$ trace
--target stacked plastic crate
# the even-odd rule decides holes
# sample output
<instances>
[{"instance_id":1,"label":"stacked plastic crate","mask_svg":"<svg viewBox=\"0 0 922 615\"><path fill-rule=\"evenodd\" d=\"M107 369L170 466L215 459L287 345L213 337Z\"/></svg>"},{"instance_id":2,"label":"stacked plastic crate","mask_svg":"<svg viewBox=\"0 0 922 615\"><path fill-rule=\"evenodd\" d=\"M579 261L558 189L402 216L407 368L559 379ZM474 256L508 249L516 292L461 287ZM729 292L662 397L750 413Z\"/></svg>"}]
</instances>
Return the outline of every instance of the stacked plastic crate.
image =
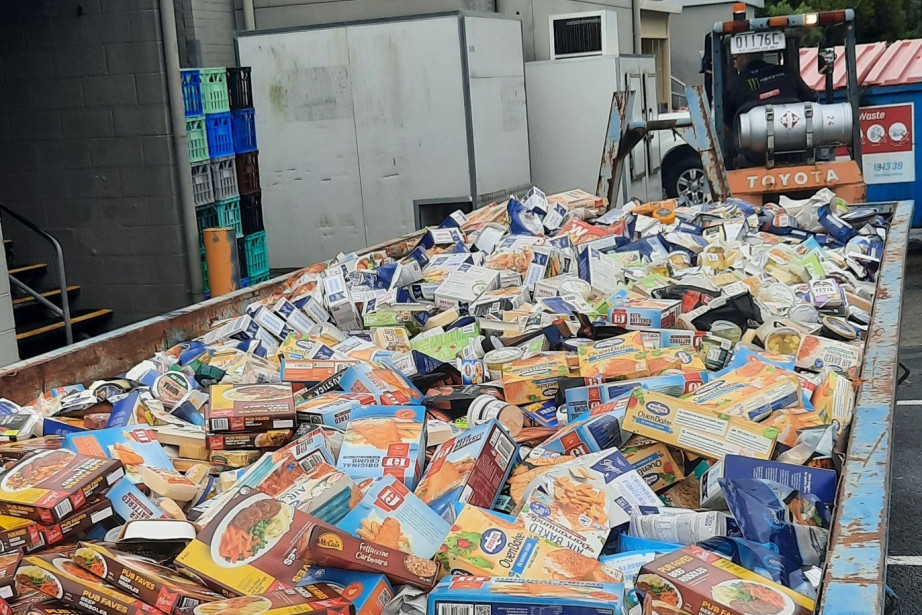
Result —
<instances>
[{"instance_id":1,"label":"stacked plastic crate","mask_svg":"<svg viewBox=\"0 0 922 615\"><path fill-rule=\"evenodd\" d=\"M235 157L234 166L240 198L241 225L243 236L238 240L241 274L247 277L250 284L268 280L269 270L262 206L258 159L258 147L255 128L255 112L253 105L250 67L227 68L227 80Z\"/></svg>"},{"instance_id":2,"label":"stacked plastic crate","mask_svg":"<svg viewBox=\"0 0 922 615\"><path fill-rule=\"evenodd\" d=\"M249 69L201 68L182 70L182 80L194 197L196 206L205 290L208 291L207 270L204 254L203 229L217 226L234 228L236 232L243 286L268 279L269 273L259 187L255 126L250 89ZM242 217L241 198L245 203L247 215Z\"/></svg>"}]
</instances>

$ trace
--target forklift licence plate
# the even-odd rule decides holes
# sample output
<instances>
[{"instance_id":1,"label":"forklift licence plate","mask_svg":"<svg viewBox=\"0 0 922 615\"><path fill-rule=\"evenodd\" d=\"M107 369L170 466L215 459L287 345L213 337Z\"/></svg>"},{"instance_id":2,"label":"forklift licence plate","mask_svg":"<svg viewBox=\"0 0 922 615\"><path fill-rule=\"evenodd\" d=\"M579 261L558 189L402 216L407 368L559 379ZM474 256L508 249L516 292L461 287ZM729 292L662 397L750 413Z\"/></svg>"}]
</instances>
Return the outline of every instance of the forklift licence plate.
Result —
<instances>
[{"instance_id":1,"label":"forklift licence plate","mask_svg":"<svg viewBox=\"0 0 922 615\"><path fill-rule=\"evenodd\" d=\"M785 48L785 35L783 31L777 31L755 32L749 32L731 36L730 46L731 54L736 55L741 54L782 50Z\"/></svg>"}]
</instances>

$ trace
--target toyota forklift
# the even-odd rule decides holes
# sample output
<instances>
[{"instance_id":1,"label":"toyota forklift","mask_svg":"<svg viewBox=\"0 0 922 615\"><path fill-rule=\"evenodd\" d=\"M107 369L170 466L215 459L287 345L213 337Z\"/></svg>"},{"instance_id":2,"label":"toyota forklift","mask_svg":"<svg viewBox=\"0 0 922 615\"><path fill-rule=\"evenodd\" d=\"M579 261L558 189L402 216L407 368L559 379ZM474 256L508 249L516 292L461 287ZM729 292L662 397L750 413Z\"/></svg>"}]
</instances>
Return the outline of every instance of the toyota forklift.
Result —
<instances>
[{"instance_id":1,"label":"toyota forklift","mask_svg":"<svg viewBox=\"0 0 922 615\"><path fill-rule=\"evenodd\" d=\"M826 186L849 204L866 200L866 186L862 177L858 104L860 96L857 75L853 9L746 20L744 6L736 5L732 21L716 22L710 38L711 68L708 97L712 102L712 117L726 168L730 194L760 205L764 199L776 202L780 194L793 198L807 197ZM800 79L800 38L791 34L802 28L818 28L823 31L818 50L818 72L825 77L825 92L822 102L774 99L764 105L758 102L742 107L726 125L724 121L724 89L736 75L733 66L735 56L751 54L787 68L788 73ZM848 101L834 102L834 72L837 44L844 48Z\"/></svg>"}]
</instances>

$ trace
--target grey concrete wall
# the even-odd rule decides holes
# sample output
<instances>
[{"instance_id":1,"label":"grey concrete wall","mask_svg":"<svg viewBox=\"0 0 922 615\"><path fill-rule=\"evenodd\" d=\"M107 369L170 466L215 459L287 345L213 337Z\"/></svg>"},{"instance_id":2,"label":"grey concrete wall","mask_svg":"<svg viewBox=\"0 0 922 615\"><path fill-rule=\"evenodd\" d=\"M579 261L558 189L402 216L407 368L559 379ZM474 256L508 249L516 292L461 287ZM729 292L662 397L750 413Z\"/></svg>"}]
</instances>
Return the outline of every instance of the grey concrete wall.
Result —
<instances>
[{"instance_id":1,"label":"grey concrete wall","mask_svg":"<svg viewBox=\"0 0 922 615\"><path fill-rule=\"evenodd\" d=\"M158 0L70 0L36 1L0 0L0 200L54 234L63 243L69 283L82 285L81 306L114 308L116 325L129 323L185 305L188 301L183 238L168 111ZM49 263L50 248L11 222L5 230L15 240L18 263L39 260Z\"/></svg>"},{"instance_id":2,"label":"grey concrete wall","mask_svg":"<svg viewBox=\"0 0 922 615\"><path fill-rule=\"evenodd\" d=\"M175 0L181 63L185 67L203 66L208 67L237 66L234 42L235 22L234 0Z\"/></svg>"},{"instance_id":3,"label":"grey concrete wall","mask_svg":"<svg viewBox=\"0 0 922 615\"><path fill-rule=\"evenodd\" d=\"M494 12L496 0L254 0L255 16L257 30L269 29L384 18L458 10Z\"/></svg>"},{"instance_id":4,"label":"grey concrete wall","mask_svg":"<svg viewBox=\"0 0 922 615\"><path fill-rule=\"evenodd\" d=\"M670 15L670 28L672 35L670 43L672 70L674 76L689 85L703 85L703 77L700 73L700 59L706 33L711 31L715 22L732 19L732 3L728 3L696 5L688 3L680 14ZM754 15L754 7L747 5L747 13L750 18Z\"/></svg>"},{"instance_id":5,"label":"grey concrete wall","mask_svg":"<svg viewBox=\"0 0 922 615\"><path fill-rule=\"evenodd\" d=\"M15 325L13 318L12 300L9 279L6 274L7 268L5 249L0 247L0 367L13 363L19 360L18 350L16 338ZM0 246L3 244L3 229L0 225Z\"/></svg>"}]
</instances>

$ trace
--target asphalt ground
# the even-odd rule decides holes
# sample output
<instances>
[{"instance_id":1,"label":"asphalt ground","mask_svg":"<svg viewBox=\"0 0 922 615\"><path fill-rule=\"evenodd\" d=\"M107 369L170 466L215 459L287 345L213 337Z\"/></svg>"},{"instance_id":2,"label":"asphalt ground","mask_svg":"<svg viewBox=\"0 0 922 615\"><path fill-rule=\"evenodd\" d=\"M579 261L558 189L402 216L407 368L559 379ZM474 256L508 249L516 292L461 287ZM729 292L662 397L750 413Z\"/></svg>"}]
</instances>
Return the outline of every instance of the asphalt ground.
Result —
<instances>
[{"instance_id":1,"label":"asphalt ground","mask_svg":"<svg viewBox=\"0 0 922 615\"><path fill-rule=\"evenodd\" d=\"M900 360L910 371L910 377L898 388L897 399L905 403L895 408L892 460L891 496L888 553L890 557L887 570L888 585L896 592L898 599L896 612L901 615L922 614L922 593L918 592L922 584L922 242L912 241L907 258L902 307L900 347Z\"/></svg>"}]
</instances>

